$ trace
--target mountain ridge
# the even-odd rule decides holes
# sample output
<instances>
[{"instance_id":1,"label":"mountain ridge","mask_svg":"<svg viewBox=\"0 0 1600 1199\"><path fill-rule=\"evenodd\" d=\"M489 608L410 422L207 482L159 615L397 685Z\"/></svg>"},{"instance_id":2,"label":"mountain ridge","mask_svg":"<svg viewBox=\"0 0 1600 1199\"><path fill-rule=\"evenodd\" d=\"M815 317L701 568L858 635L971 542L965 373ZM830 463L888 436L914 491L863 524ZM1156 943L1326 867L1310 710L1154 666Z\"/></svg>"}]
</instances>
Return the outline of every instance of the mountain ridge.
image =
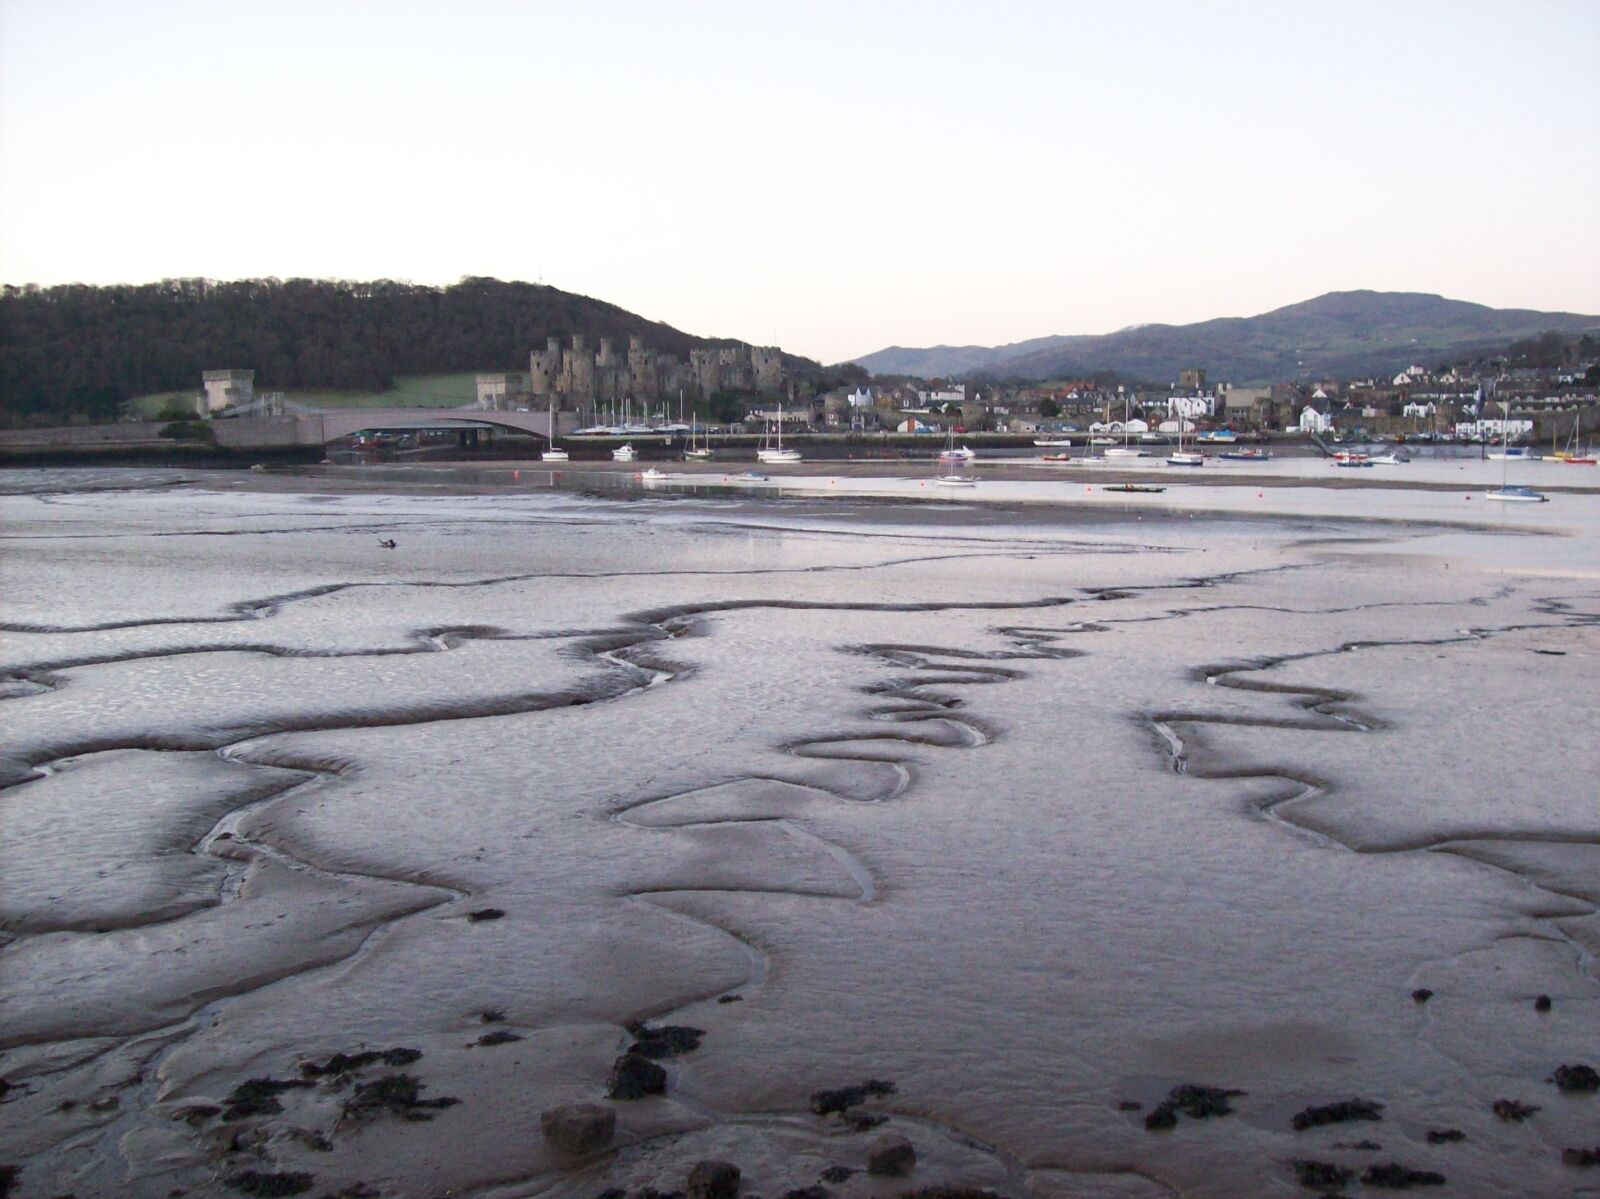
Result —
<instances>
[{"instance_id":1,"label":"mountain ridge","mask_svg":"<svg viewBox=\"0 0 1600 1199\"><path fill-rule=\"evenodd\" d=\"M1251 317L1222 317L1185 325L1139 323L1104 335L1052 335L991 347L974 346L890 347L848 360L877 374L905 374L934 377L982 374L1033 379L1111 371L1128 378L1154 382L1171 381L1186 367L1202 367L1216 380L1245 384L1324 376L1347 377L1397 371L1420 359L1453 358L1499 348L1514 340L1547 332L1576 333L1600 331L1600 316L1524 309L1502 309L1420 292L1382 292L1367 289L1327 293Z\"/></svg>"}]
</instances>

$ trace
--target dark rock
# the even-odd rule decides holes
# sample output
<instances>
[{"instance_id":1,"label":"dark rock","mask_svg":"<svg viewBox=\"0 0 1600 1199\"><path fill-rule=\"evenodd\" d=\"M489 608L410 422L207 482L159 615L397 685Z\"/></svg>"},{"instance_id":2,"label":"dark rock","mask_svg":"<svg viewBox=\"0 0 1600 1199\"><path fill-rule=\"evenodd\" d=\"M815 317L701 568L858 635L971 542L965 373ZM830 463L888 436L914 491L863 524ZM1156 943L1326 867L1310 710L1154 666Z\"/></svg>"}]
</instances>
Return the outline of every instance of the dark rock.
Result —
<instances>
[{"instance_id":1,"label":"dark rock","mask_svg":"<svg viewBox=\"0 0 1600 1199\"><path fill-rule=\"evenodd\" d=\"M663 1191L651 1186L645 1186L629 1194L628 1199L685 1199L684 1193L680 1191Z\"/></svg>"},{"instance_id":2,"label":"dark rock","mask_svg":"<svg viewBox=\"0 0 1600 1199\"><path fill-rule=\"evenodd\" d=\"M1549 1012L1552 1007L1552 1001L1549 995L1539 995L1534 1002L1535 1010L1539 1012Z\"/></svg>"},{"instance_id":3,"label":"dark rock","mask_svg":"<svg viewBox=\"0 0 1600 1199\"><path fill-rule=\"evenodd\" d=\"M7 1080L0 1078L0 1102L3 1102L6 1096L13 1087Z\"/></svg>"},{"instance_id":4,"label":"dark rock","mask_svg":"<svg viewBox=\"0 0 1600 1199\"><path fill-rule=\"evenodd\" d=\"M1572 1093L1594 1093L1600 1090L1600 1074L1593 1068L1585 1064L1569 1065L1563 1064L1554 1071L1553 1081L1561 1091Z\"/></svg>"},{"instance_id":5,"label":"dark rock","mask_svg":"<svg viewBox=\"0 0 1600 1199\"><path fill-rule=\"evenodd\" d=\"M600 1192L595 1199L625 1199L626 1192L623 1188L617 1187L613 1187Z\"/></svg>"},{"instance_id":6,"label":"dark rock","mask_svg":"<svg viewBox=\"0 0 1600 1199\"><path fill-rule=\"evenodd\" d=\"M1125 1100L1118 1103L1118 1110L1124 1112L1134 1112L1142 1110L1143 1104L1137 1101Z\"/></svg>"},{"instance_id":7,"label":"dark rock","mask_svg":"<svg viewBox=\"0 0 1600 1199\"><path fill-rule=\"evenodd\" d=\"M729 1162L716 1160L702 1160L692 1168L688 1177L687 1192L689 1199L735 1199L739 1190L741 1173L738 1167Z\"/></svg>"},{"instance_id":8,"label":"dark rock","mask_svg":"<svg viewBox=\"0 0 1600 1199\"><path fill-rule=\"evenodd\" d=\"M343 1104L343 1116L351 1118L371 1118L387 1113L411 1121L432 1120L431 1110L446 1108L457 1104L461 1101L455 1097L419 1098L424 1085L412 1075L395 1074L357 1085L354 1092Z\"/></svg>"},{"instance_id":9,"label":"dark rock","mask_svg":"<svg viewBox=\"0 0 1600 1199\"><path fill-rule=\"evenodd\" d=\"M895 1083L874 1079L869 1079L858 1085L815 1092L810 1096L810 1110L821 1117L835 1112L844 1113L848 1108L864 1103L869 1096L883 1096L895 1093Z\"/></svg>"},{"instance_id":10,"label":"dark rock","mask_svg":"<svg viewBox=\"0 0 1600 1199\"><path fill-rule=\"evenodd\" d=\"M1455 1129L1447 1129L1443 1130L1427 1130L1426 1139L1428 1143L1433 1144L1453 1143L1463 1141L1467 1138L1462 1131Z\"/></svg>"},{"instance_id":11,"label":"dark rock","mask_svg":"<svg viewBox=\"0 0 1600 1199\"><path fill-rule=\"evenodd\" d=\"M476 923L501 919L506 915L504 910L490 907L472 911L467 914L467 921Z\"/></svg>"},{"instance_id":12,"label":"dark rock","mask_svg":"<svg viewBox=\"0 0 1600 1199\"><path fill-rule=\"evenodd\" d=\"M172 1118L176 1120L181 1120L193 1126L197 1127L204 1122L222 1113L222 1108L218 1106L209 1104L191 1104L174 1111Z\"/></svg>"},{"instance_id":13,"label":"dark rock","mask_svg":"<svg viewBox=\"0 0 1600 1199\"><path fill-rule=\"evenodd\" d=\"M719 996L717 1000L718 1004L728 1004L742 1001L744 996L734 993ZM791 1195L801 1193L797 1191L790 1191Z\"/></svg>"},{"instance_id":14,"label":"dark rock","mask_svg":"<svg viewBox=\"0 0 1600 1199\"><path fill-rule=\"evenodd\" d=\"M820 1177L823 1181L836 1184L846 1182L855 1172L852 1168L840 1165L832 1165L822 1171Z\"/></svg>"},{"instance_id":15,"label":"dark rock","mask_svg":"<svg viewBox=\"0 0 1600 1199\"><path fill-rule=\"evenodd\" d=\"M1411 993L1412 1000L1419 1005L1427 1003L1432 997L1434 993L1430 990L1426 988L1418 988Z\"/></svg>"},{"instance_id":16,"label":"dark rock","mask_svg":"<svg viewBox=\"0 0 1600 1199\"><path fill-rule=\"evenodd\" d=\"M18 1184L21 1172L20 1167L10 1165L0 1166L0 1199L6 1199Z\"/></svg>"},{"instance_id":17,"label":"dark rock","mask_svg":"<svg viewBox=\"0 0 1600 1199\"><path fill-rule=\"evenodd\" d=\"M992 1191L976 1188L952 1186L940 1186L936 1185L901 1192L897 1199L1005 1199Z\"/></svg>"},{"instance_id":18,"label":"dark rock","mask_svg":"<svg viewBox=\"0 0 1600 1199\"><path fill-rule=\"evenodd\" d=\"M830 1192L822 1186L812 1186L810 1187L793 1189L784 1193L781 1199L830 1199Z\"/></svg>"},{"instance_id":19,"label":"dark rock","mask_svg":"<svg viewBox=\"0 0 1600 1199\"><path fill-rule=\"evenodd\" d=\"M1515 1100L1501 1099L1495 1101L1492 1108L1493 1112L1499 1119L1509 1122L1521 1122L1540 1110L1538 1106L1524 1104Z\"/></svg>"},{"instance_id":20,"label":"dark rock","mask_svg":"<svg viewBox=\"0 0 1600 1199\"><path fill-rule=\"evenodd\" d=\"M261 1197L290 1196L300 1194L310 1189L313 1182L313 1175L302 1172L273 1173L250 1170L227 1178L227 1185L251 1195Z\"/></svg>"},{"instance_id":21,"label":"dark rock","mask_svg":"<svg viewBox=\"0 0 1600 1199\"><path fill-rule=\"evenodd\" d=\"M1389 1189L1408 1189L1414 1186L1425 1186L1442 1185L1447 1181L1443 1175L1432 1171L1416 1170L1394 1162L1382 1165L1369 1166L1361 1177L1363 1185Z\"/></svg>"},{"instance_id":22,"label":"dark rock","mask_svg":"<svg viewBox=\"0 0 1600 1199\"><path fill-rule=\"evenodd\" d=\"M1588 1168L1600 1166L1600 1145L1592 1149L1568 1148L1563 1150L1562 1160L1565 1165L1578 1168Z\"/></svg>"},{"instance_id":23,"label":"dark rock","mask_svg":"<svg viewBox=\"0 0 1600 1199\"><path fill-rule=\"evenodd\" d=\"M1332 1104L1307 1107L1293 1116L1291 1121L1293 1129L1300 1131L1313 1127L1352 1121L1378 1121L1382 1119L1380 1114L1383 1104L1357 1098Z\"/></svg>"},{"instance_id":24,"label":"dark rock","mask_svg":"<svg viewBox=\"0 0 1600 1199\"><path fill-rule=\"evenodd\" d=\"M543 1136L567 1152L580 1155L595 1152L609 1144L615 1132L616 1120L615 1110L607 1106L590 1103L579 1103L545 1110L540 1115L540 1128ZM612 1195L614 1199L620 1199L622 1191L606 1192L602 1199Z\"/></svg>"},{"instance_id":25,"label":"dark rock","mask_svg":"<svg viewBox=\"0 0 1600 1199\"><path fill-rule=\"evenodd\" d=\"M254 1116L278 1114L284 1109L276 1097L287 1090L310 1087L315 1084L307 1080L280 1080L269 1078L253 1078L237 1086L226 1098L222 1119L226 1121L234 1121Z\"/></svg>"},{"instance_id":26,"label":"dark rock","mask_svg":"<svg viewBox=\"0 0 1600 1199\"><path fill-rule=\"evenodd\" d=\"M489 1009L482 1012L479 1017L481 1022L486 1023L496 1023L504 1021L506 1017L504 1010L494 1009Z\"/></svg>"},{"instance_id":27,"label":"dark rock","mask_svg":"<svg viewBox=\"0 0 1600 1199\"><path fill-rule=\"evenodd\" d=\"M1170 1130L1177 1125L1176 1107L1169 1102L1163 1102L1150 1111L1145 1117L1144 1125L1147 1130L1156 1131Z\"/></svg>"},{"instance_id":28,"label":"dark rock","mask_svg":"<svg viewBox=\"0 0 1600 1199\"><path fill-rule=\"evenodd\" d=\"M608 1080L607 1095L614 1099L629 1101L641 1099L650 1094L660 1094L666 1091L667 1078L665 1069L638 1054L626 1053L616 1060Z\"/></svg>"},{"instance_id":29,"label":"dark rock","mask_svg":"<svg viewBox=\"0 0 1600 1199\"><path fill-rule=\"evenodd\" d=\"M1343 1188L1353 1176L1352 1171L1331 1163L1307 1159L1295 1159L1292 1164L1298 1183L1304 1188Z\"/></svg>"},{"instance_id":30,"label":"dark rock","mask_svg":"<svg viewBox=\"0 0 1600 1199\"><path fill-rule=\"evenodd\" d=\"M477 1046L491 1046L521 1041L524 1037L508 1030L497 1030L480 1036L476 1040Z\"/></svg>"},{"instance_id":31,"label":"dark rock","mask_svg":"<svg viewBox=\"0 0 1600 1199\"><path fill-rule=\"evenodd\" d=\"M627 1051L654 1060L673 1058L697 1049L704 1034L703 1030L685 1026L663 1026L659 1028L651 1028L642 1024L630 1024L627 1029L635 1039Z\"/></svg>"},{"instance_id":32,"label":"dark rock","mask_svg":"<svg viewBox=\"0 0 1600 1199\"><path fill-rule=\"evenodd\" d=\"M840 1114L841 1120L847 1124L856 1132L863 1132L888 1122L889 1117L882 1114L848 1110Z\"/></svg>"},{"instance_id":33,"label":"dark rock","mask_svg":"<svg viewBox=\"0 0 1600 1199\"><path fill-rule=\"evenodd\" d=\"M916 1156L914 1148L908 1138L895 1134L881 1134L868 1144L867 1167L869 1173L878 1176L904 1176L914 1169Z\"/></svg>"}]
</instances>

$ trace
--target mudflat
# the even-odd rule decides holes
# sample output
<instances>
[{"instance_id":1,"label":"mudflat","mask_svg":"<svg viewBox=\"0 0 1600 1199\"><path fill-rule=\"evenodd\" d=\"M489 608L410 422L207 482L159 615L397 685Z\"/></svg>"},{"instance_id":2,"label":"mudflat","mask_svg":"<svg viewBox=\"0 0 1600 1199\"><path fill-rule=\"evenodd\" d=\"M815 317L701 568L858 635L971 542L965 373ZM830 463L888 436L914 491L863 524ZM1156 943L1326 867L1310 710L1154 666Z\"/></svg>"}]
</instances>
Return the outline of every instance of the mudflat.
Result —
<instances>
[{"instance_id":1,"label":"mudflat","mask_svg":"<svg viewBox=\"0 0 1600 1199\"><path fill-rule=\"evenodd\" d=\"M1600 926L1600 496L1581 487L1529 512L1487 512L1476 481L1396 488L1200 484L1129 500L1029 477L980 483L981 499L931 502L867 468L790 477L770 489L623 488L417 473L8 472L0 489L0 784L0 1190L15 1195L597 1196L618 1190L853 1199L943 1186L1047 1197L1244 1196L1407 1185L1450 1194L1570 1194L1594 1173Z\"/></svg>"}]
</instances>

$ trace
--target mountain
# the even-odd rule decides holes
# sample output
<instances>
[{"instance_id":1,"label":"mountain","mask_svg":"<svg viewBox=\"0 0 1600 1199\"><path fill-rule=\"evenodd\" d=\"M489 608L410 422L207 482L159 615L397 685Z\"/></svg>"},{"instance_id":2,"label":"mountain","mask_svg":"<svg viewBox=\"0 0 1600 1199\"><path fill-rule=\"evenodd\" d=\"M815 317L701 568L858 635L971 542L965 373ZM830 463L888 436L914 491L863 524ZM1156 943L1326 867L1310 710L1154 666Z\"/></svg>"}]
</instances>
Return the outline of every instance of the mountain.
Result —
<instances>
[{"instance_id":1,"label":"mountain","mask_svg":"<svg viewBox=\"0 0 1600 1199\"><path fill-rule=\"evenodd\" d=\"M1600 316L1493 308L1422 293L1352 291L1331 293L1250 318L1223 318L1187 325L1140 324L1106 335L1052 336L995 347L888 348L851 360L876 374L914 374L927 377L981 373L1036 379L1110 371L1131 379L1159 382L1173 381L1184 367L1204 367L1213 380L1245 384L1324 376L1343 377L1392 373L1415 362L1430 365L1499 349L1512 341L1550 331L1569 333L1600 331Z\"/></svg>"}]
</instances>

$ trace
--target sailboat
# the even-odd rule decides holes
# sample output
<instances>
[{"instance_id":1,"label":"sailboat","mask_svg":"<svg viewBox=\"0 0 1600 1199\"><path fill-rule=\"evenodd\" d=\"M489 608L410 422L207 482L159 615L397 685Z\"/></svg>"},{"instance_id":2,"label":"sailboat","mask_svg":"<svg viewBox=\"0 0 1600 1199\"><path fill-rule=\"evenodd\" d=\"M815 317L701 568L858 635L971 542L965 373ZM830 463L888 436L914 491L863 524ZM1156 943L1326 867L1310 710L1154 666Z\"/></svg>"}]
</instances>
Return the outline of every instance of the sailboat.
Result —
<instances>
[{"instance_id":1,"label":"sailboat","mask_svg":"<svg viewBox=\"0 0 1600 1199\"><path fill-rule=\"evenodd\" d=\"M1165 459L1167 466L1199 467L1204 465L1205 459L1204 454L1191 450L1185 452L1183 438L1185 426L1188 422L1186 417L1180 412L1178 418L1178 448Z\"/></svg>"},{"instance_id":2,"label":"sailboat","mask_svg":"<svg viewBox=\"0 0 1600 1199\"><path fill-rule=\"evenodd\" d=\"M935 475L934 481L937 486L952 487L974 487L977 481L976 477L958 473L957 468L967 463L976 455L964 446L957 450L954 443L954 432L953 427L948 434L945 448L940 453L937 460L943 472Z\"/></svg>"},{"instance_id":3,"label":"sailboat","mask_svg":"<svg viewBox=\"0 0 1600 1199\"><path fill-rule=\"evenodd\" d=\"M1129 442L1129 432L1127 427L1129 420L1129 402L1125 395L1124 403L1123 442L1121 446L1112 446L1105 449L1104 456L1109 459L1116 458L1140 458L1149 456L1148 451L1132 446Z\"/></svg>"},{"instance_id":4,"label":"sailboat","mask_svg":"<svg viewBox=\"0 0 1600 1199\"><path fill-rule=\"evenodd\" d=\"M798 450L784 448L782 443L783 425L783 410L780 404L777 422L776 445L765 445L757 449L757 457L759 461L770 464L797 463L803 459Z\"/></svg>"},{"instance_id":5,"label":"sailboat","mask_svg":"<svg viewBox=\"0 0 1600 1199\"><path fill-rule=\"evenodd\" d=\"M1522 457L1511 453L1509 451L1499 456L1502 463L1502 482L1499 488L1486 493L1485 498L1502 502L1548 502L1549 497L1530 487L1519 485L1509 485L1507 481L1507 469L1509 461L1514 457ZM1505 413L1507 425L1509 422L1509 401L1501 401Z\"/></svg>"},{"instance_id":6,"label":"sailboat","mask_svg":"<svg viewBox=\"0 0 1600 1199\"><path fill-rule=\"evenodd\" d=\"M612 456L615 461L620 462L631 463L637 459L637 452L631 443L626 443L613 449Z\"/></svg>"},{"instance_id":7,"label":"sailboat","mask_svg":"<svg viewBox=\"0 0 1600 1199\"><path fill-rule=\"evenodd\" d=\"M564 463L570 461L570 457L567 451L556 447L555 443L556 427L556 421L555 400L553 396L550 405L547 447L541 456L541 460L547 462Z\"/></svg>"},{"instance_id":8,"label":"sailboat","mask_svg":"<svg viewBox=\"0 0 1600 1199\"><path fill-rule=\"evenodd\" d=\"M1575 415L1574 425L1565 449L1552 451L1552 458L1559 463L1574 465L1597 465L1597 459L1590 453L1586 453L1581 447L1581 415Z\"/></svg>"},{"instance_id":9,"label":"sailboat","mask_svg":"<svg viewBox=\"0 0 1600 1199\"><path fill-rule=\"evenodd\" d=\"M713 453L708 443L697 444L696 438L697 428L697 417L691 413L689 444L684 453L685 459L690 461L707 460L711 458Z\"/></svg>"}]
</instances>

